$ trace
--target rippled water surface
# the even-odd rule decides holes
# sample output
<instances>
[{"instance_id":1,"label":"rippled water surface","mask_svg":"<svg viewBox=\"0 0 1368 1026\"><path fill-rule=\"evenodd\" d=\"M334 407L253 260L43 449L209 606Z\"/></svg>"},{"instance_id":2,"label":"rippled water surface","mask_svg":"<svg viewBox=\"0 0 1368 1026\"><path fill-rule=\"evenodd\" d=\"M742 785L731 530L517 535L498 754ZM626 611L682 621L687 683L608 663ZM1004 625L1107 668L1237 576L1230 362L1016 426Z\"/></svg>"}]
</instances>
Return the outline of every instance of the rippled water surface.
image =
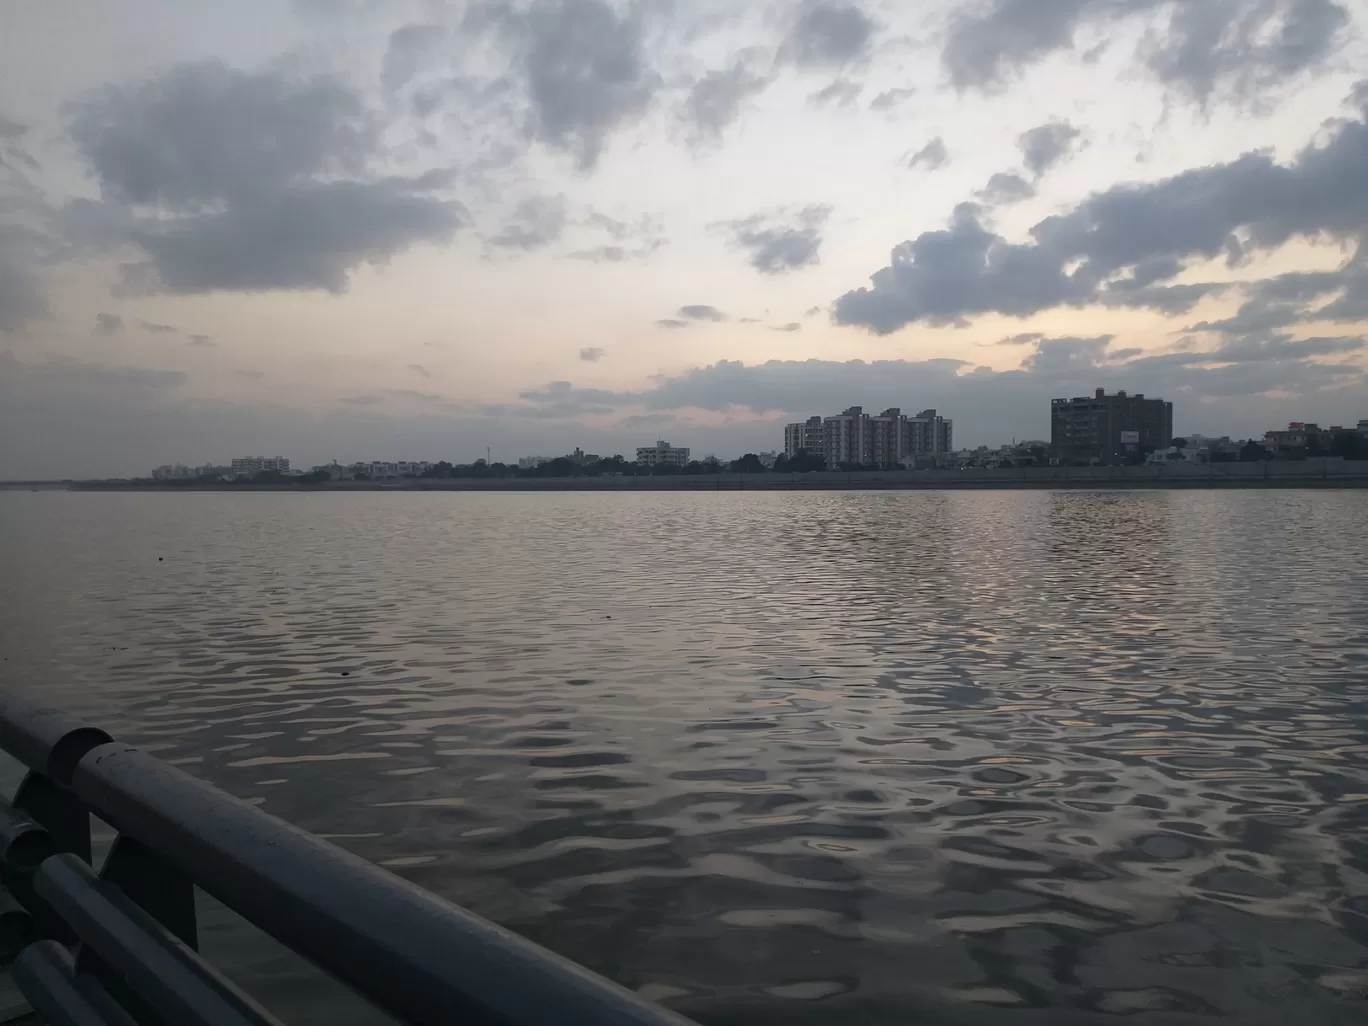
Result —
<instances>
[{"instance_id":1,"label":"rippled water surface","mask_svg":"<svg viewBox=\"0 0 1368 1026\"><path fill-rule=\"evenodd\" d=\"M709 1023L1031 1023L1362 1022L1368 1002L1368 491L1111 493L175 494L0 493L0 683L77 711L217 784ZM232 948L243 972L290 976L244 941Z\"/></svg>"}]
</instances>

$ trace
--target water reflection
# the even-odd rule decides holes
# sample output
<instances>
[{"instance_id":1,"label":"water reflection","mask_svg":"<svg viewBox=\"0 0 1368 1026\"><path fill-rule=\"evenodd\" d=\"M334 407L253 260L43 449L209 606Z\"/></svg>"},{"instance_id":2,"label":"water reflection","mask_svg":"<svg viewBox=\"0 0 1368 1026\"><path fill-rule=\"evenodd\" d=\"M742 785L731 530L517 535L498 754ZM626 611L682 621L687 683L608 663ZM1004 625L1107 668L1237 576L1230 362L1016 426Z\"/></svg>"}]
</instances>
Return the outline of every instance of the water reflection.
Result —
<instances>
[{"instance_id":1,"label":"water reflection","mask_svg":"<svg viewBox=\"0 0 1368 1026\"><path fill-rule=\"evenodd\" d=\"M1368 582L1368 494L1351 492L453 495L0 495L3 684L46 692L234 792L707 1021L863 1023L978 1020L1067 1007L1080 1023L1120 1015L1158 1024L1223 1014L1258 1022L1357 1020L1368 977L1364 848Z\"/></svg>"}]
</instances>

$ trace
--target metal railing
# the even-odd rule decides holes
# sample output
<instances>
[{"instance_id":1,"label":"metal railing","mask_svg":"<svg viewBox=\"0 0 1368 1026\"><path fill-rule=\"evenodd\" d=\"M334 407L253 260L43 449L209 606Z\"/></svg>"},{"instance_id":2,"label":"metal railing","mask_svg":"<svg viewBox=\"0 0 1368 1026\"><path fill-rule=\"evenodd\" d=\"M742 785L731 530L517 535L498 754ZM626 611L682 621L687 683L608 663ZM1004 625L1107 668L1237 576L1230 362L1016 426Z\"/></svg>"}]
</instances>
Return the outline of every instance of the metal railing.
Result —
<instances>
[{"instance_id":1,"label":"metal railing","mask_svg":"<svg viewBox=\"0 0 1368 1026\"><path fill-rule=\"evenodd\" d=\"M29 768L10 806L0 810L0 957L9 962L20 991L44 1021L65 1026L244 1026L279 1022L197 954L195 891L197 886L399 1020L413 1024L691 1026L688 1021L569 961L334 846L63 713L0 695L0 748ZM116 829L117 837L97 873L91 865L90 813Z\"/></svg>"}]
</instances>

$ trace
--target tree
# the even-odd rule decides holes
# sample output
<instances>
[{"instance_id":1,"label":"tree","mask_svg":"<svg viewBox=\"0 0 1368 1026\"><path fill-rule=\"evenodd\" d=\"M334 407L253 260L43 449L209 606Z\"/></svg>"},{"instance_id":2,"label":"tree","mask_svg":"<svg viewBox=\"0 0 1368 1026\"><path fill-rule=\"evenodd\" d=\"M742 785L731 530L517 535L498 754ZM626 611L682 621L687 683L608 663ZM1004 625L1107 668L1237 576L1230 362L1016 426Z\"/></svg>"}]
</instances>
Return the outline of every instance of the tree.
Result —
<instances>
[{"instance_id":1,"label":"tree","mask_svg":"<svg viewBox=\"0 0 1368 1026\"><path fill-rule=\"evenodd\" d=\"M1241 448L1239 452L1239 461L1244 462L1255 462L1269 458L1267 451L1262 444L1255 440L1250 439Z\"/></svg>"},{"instance_id":2,"label":"tree","mask_svg":"<svg viewBox=\"0 0 1368 1026\"><path fill-rule=\"evenodd\" d=\"M319 484L331 480L331 473L325 469L320 469L298 476L297 481L301 484Z\"/></svg>"},{"instance_id":3,"label":"tree","mask_svg":"<svg viewBox=\"0 0 1368 1026\"><path fill-rule=\"evenodd\" d=\"M1184 449L1188 447L1188 439L1181 437L1176 437L1171 440L1170 445L1171 447L1179 449Z\"/></svg>"},{"instance_id":4,"label":"tree","mask_svg":"<svg viewBox=\"0 0 1368 1026\"><path fill-rule=\"evenodd\" d=\"M826 470L826 462L824 458L800 449L793 457L781 456L776 462L775 468L776 472L792 473L803 473Z\"/></svg>"},{"instance_id":5,"label":"tree","mask_svg":"<svg viewBox=\"0 0 1368 1026\"><path fill-rule=\"evenodd\" d=\"M738 459L731 461L730 468L733 472L754 474L763 473L765 468L758 455L753 453L747 453Z\"/></svg>"}]
</instances>

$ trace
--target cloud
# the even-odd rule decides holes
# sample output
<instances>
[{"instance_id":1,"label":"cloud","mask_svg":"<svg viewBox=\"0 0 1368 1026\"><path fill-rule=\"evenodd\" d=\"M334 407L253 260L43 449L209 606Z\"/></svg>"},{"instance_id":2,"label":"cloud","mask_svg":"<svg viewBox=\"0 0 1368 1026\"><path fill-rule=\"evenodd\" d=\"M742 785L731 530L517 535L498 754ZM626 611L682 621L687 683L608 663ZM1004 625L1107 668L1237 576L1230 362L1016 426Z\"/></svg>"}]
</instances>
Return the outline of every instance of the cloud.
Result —
<instances>
[{"instance_id":1,"label":"cloud","mask_svg":"<svg viewBox=\"0 0 1368 1026\"><path fill-rule=\"evenodd\" d=\"M265 379L265 374L263 371L251 369L240 369L235 372L236 376L244 380L256 382Z\"/></svg>"},{"instance_id":2,"label":"cloud","mask_svg":"<svg viewBox=\"0 0 1368 1026\"><path fill-rule=\"evenodd\" d=\"M595 211L576 223L579 227L604 234L613 241L570 252L570 258L598 263L619 263L647 258L667 244L659 218L645 215L632 222L623 221Z\"/></svg>"},{"instance_id":3,"label":"cloud","mask_svg":"<svg viewBox=\"0 0 1368 1026\"><path fill-rule=\"evenodd\" d=\"M945 166L949 161L949 154L942 137L936 137L927 143L905 160L908 169L914 169L920 166L924 166L931 171L935 171Z\"/></svg>"},{"instance_id":4,"label":"cloud","mask_svg":"<svg viewBox=\"0 0 1368 1026\"><path fill-rule=\"evenodd\" d=\"M382 397L373 395L358 395L356 396L340 397L339 402L351 406L362 407L382 405L384 401Z\"/></svg>"},{"instance_id":5,"label":"cloud","mask_svg":"<svg viewBox=\"0 0 1368 1026\"><path fill-rule=\"evenodd\" d=\"M137 323L139 328L149 333L156 334L161 334L175 332L178 330L173 326L163 323L151 322L144 320L139 320Z\"/></svg>"},{"instance_id":6,"label":"cloud","mask_svg":"<svg viewBox=\"0 0 1368 1026\"><path fill-rule=\"evenodd\" d=\"M689 327L691 323L690 321L676 318L666 318L655 321L656 326L660 328L672 330L677 330Z\"/></svg>"},{"instance_id":7,"label":"cloud","mask_svg":"<svg viewBox=\"0 0 1368 1026\"><path fill-rule=\"evenodd\" d=\"M415 363L407 364L405 369L413 372L424 378L429 378L432 376L429 370L423 365Z\"/></svg>"},{"instance_id":8,"label":"cloud","mask_svg":"<svg viewBox=\"0 0 1368 1026\"><path fill-rule=\"evenodd\" d=\"M802 325L798 322L790 322L773 327L771 330L788 333L797 332L802 330Z\"/></svg>"},{"instance_id":9,"label":"cloud","mask_svg":"<svg viewBox=\"0 0 1368 1026\"><path fill-rule=\"evenodd\" d=\"M538 0L518 19L516 37L520 46L520 65L527 82L531 105L527 125L530 136L547 145L570 153L583 171L594 167L610 132L645 113L660 84L660 76L648 63L645 52L643 15L640 7L620 11L604 0Z\"/></svg>"},{"instance_id":10,"label":"cloud","mask_svg":"<svg viewBox=\"0 0 1368 1026\"><path fill-rule=\"evenodd\" d=\"M829 205L811 205L801 209L785 208L760 212L749 217L722 223L718 226L727 231L734 246L747 252L752 266L761 273L769 275L779 274L817 264L823 239L822 230L832 210Z\"/></svg>"},{"instance_id":11,"label":"cloud","mask_svg":"<svg viewBox=\"0 0 1368 1026\"><path fill-rule=\"evenodd\" d=\"M399 28L391 33L383 60L381 75L381 83L387 94L394 94L408 84L433 58L439 54L446 39L446 31L442 26L430 24L410 24Z\"/></svg>"},{"instance_id":12,"label":"cloud","mask_svg":"<svg viewBox=\"0 0 1368 1026\"><path fill-rule=\"evenodd\" d=\"M547 246L557 241L563 233L567 222L566 202L563 196L530 196L519 202L509 222L496 234L488 240L491 245L503 248L516 249L527 252Z\"/></svg>"},{"instance_id":13,"label":"cloud","mask_svg":"<svg viewBox=\"0 0 1368 1026\"><path fill-rule=\"evenodd\" d=\"M19 122L0 116L0 333L16 332L33 321L46 317L49 312L38 267L52 258L57 247L51 233L51 210L44 194L30 179L28 172L39 167L24 144L29 129Z\"/></svg>"},{"instance_id":14,"label":"cloud","mask_svg":"<svg viewBox=\"0 0 1368 1026\"><path fill-rule=\"evenodd\" d=\"M781 49L783 56L801 68L839 67L860 61L868 55L876 27L871 18L857 4L820 0L803 0L798 7L797 15Z\"/></svg>"},{"instance_id":15,"label":"cloud","mask_svg":"<svg viewBox=\"0 0 1368 1026\"><path fill-rule=\"evenodd\" d=\"M983 189L976 194L979 199L989 205L1005 205L1023 201L1036 195L1036 187L1015 172L1001 172L993 175Z\"/></svg>"},{"instance_id":16,"label":"cloud","mask_svg":"<svg viewBox=\"0 0 1368 1026\"><path fill-rule=\"evenodd\" d=\"M804 312L804 316L809 317L816 316L822 312L822 308L815 305L810 307Z\"/></svg>"},{"instance_id":17,"label":"cloud","mask_svg":"<svg viewBox=\"0 0 1368 1026\"><path fill-rule=\"evenodd\" d=\"M1013 243L983 227L980 208L968 203L957 208L947 229L927 232L894 248L890 264L871 276L872 286L846 293L835 303L835 321L887 333L911 323L953 324L988 311L1021 317L1055 307L1099 303L1116 306L1149 306L1169 311L1186 308L1219 285L1164 286L1191 262L1221 256L1235 232L1245 233L1248 251L1271 250L1294 238L1325 235L1362 244L1368 230L1368 126L1361 120L1331 123L1325 143L1306 148L1289 164L1279 164L1267 152L1249 153L1231 162L1195 169L1151 183L1115 186L1033 226L1027 242Z\"/></svg>"},{"instance_id":18,"label":"cloud","mask_svg":"<svg viewBox=\"0 0 1368 1026\"><path fill-rule=\"evenodd\" d=\"M111 336L121 333L125 327L123 318L117 315L104 312L100 312L95 315L95 329L97 333L106 336Z\"/></svg>"},{"instance_id":19,"label":"cloud","mask_svg":"<svg viewBox=\"0 0 1368 1026\"><path fill-rule=\"evenodd\" d=\"M1078 32L1083 26L1110 28L1110 23L1129 17L1158 17L1159 25L1149 30L1137 56L1165 84L1202 103L1223 88L1235 99L1246 99L1274 88L1324 61L1342 45L1349 17L1345 6L1337 0L1051 0L984 0L968 7L952 23L942 54L943 65L956 88L990 88L1003 85L1033 63L1057 51L1072 49Z\"/></svg>"},{"instance_id":20,"label":"cloud","mask_svg":"<svg viewBox=\"0 0 1368 1026\"><path fill-rule=\"evenodd\" d=\"M704 320L716 322L726 321L728 316L715 307L708 305L697 304L679 307L678 316L692 320Z\"/></svg>"},{"instance_id":21,"label":"cloud","mask_svg":"<svg viewBox=\"0 0 1368 1026\"><path fill-rule=\"evenodd\" d=\"M345 290L351 270L362 263L380 264L418 242L445 243L465 220L461 206L429 194L449 180L440 175L374 177L366 170L379 154L378 128L357 95L336 81L322 77L299 79L278 72L244 73L213 62L177 66L134 87L112 87L87 96L76 105L70 136L98 179L104 203L71 205L69 218L120 236L107 241L141 248L146 260L125 267L123 291L185 293L295 289Z\"/></svg>"},{"instance_id":22,"label":"cloud","mask_svg":"<svg viewBox=\"0 0 1368 1026\"><path fill-rule=\"evenodd\" d=\"M739 116L746 100L763 92L770 83L770 79L749 69L745 58L739 58L728 68L709 71L692 85L679 115L685 126L691 145L698 147L718 141L724 132Z\"/></svg>"},{"instance_id":23,"label":"cloud","mask_svg":"<svg viewBox=\"0 0 1368 1026\"><path fill-rule=\"evenodd\" d=\"M910 87L889 89L881 92L872 99L869 105L869 109L877 111L887 111L898 107L917 93L917 89Z\"/></svg>"},{"instance_id":24,"label":"cloud","mask_svg":"<svg viewBox=\"0 0 1368 1026\"><path fill-rule=\"evenodd\" d=\"M1146 62L1160 80L1204 104L1223 86L1236 98L1254 97L1315 66L1339 48L1350 20L1346 7L1333 0L1206 0L1171 6L1167 31L1151 33L1142 49Z\"/></svg>"},{"instance_id":25,"label":"cloud","mask_svg":"<svg viewBox=\"0 0 1368 1026\"><path fill-rule=\"evenodd\" d=\"M1074 141L1081 135L1080 130L1067 122L1056 121L1040 125L1021 134L1017 140L1026 168L1037 178L1071 153Z\"/></svg>"},{"instance_id":26,"label":"cloud","mask_svg":"<svg viewBox=\"0 0 1368 1026\"><path fill-rule=\"evenodd\" d=\"M606 354L606 350L599 347L584 347L579 350L579 360L587 362L599 362Z\"/></svg>"},{"instance_id":27,"label":"cloud","mask_svg":"<svg viewBox=\"0 0 1368 1026\"><path fill-rule=\"evenodd\" d=\"M444 397L436 393L426 392L410 389L389 389L388 394L396 397L410 399L422 402L439 402L443 401Z\"/></svg>"},{"instance_id":28,"label":"cloud","mask_svg":"<svg viewBox=\"0 0 1368 1026\"><path fill-rule=\"evenodd\" d=\"M215 345L210 336L206 334L192 334L188 336L191 345L199 347L214 347Z\"/></svg>"},{"instance_id":29,"label":"cloud","mask_svg":"<svg viewBox=\"0 0 1368 1026\"><path fill-rule=\"evenodd\" d=\"M1036 338L1022 344L1030 347L1018 370L994 371L951 359L860 361L776 360L750 365L728 360L660 378L645 390L617 392L579 388L565 381L520 393L528 407L574 417L583 409L674 413L694 409L728 413L740 409L780 419L833 411L855 402L870 408L934 406L957 421L957 434L994 442L1024 435L1048 436L1051 398L1090 394L1095 387L1125 388L1174 401L1176 421L1188 429L1258 433L1312 401L1330 418L1351 418L1368 376L1362 366L1317 362L1315 355L1357 351L1365 345L1364 339L1271 340L1268 344L1143 356L1132 349L1112 350L1109 336L1090 338Z\"/></svg>"},{"instance_id":30,"label":"cloud","mask_svg":"<svg viewBox=\"0 0 1368 1026\"><path fill-rule=\"evenodd\" d=\"M858 98L863 88L863 84L841 79L837 79L825 87L809 95L809 102L816 106L828 106L843 107L853 105Z\"/></svg>"}]
</instances>

